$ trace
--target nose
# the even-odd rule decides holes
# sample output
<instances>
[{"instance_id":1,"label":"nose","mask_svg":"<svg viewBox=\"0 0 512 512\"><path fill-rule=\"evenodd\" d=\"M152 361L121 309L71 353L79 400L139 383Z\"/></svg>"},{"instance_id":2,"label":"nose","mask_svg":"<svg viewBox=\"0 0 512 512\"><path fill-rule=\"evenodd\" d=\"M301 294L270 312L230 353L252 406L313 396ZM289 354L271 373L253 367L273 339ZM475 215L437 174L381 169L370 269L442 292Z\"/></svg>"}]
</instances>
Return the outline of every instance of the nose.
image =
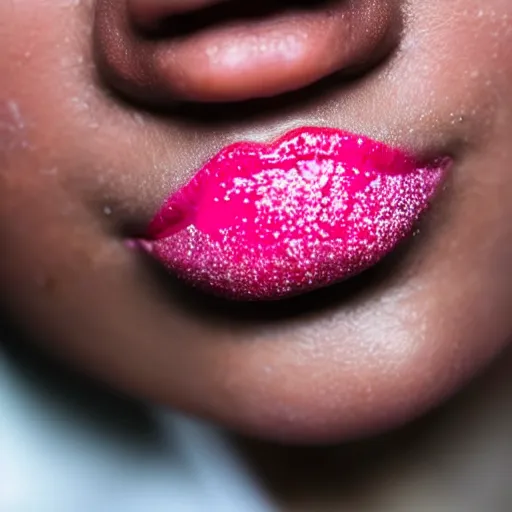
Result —
<instances>
[{"instance_id":1,"label":"nose","mask_svg":"<svg viewBox=\"0 0 512 512\"><path fill-rule=\"evenodd\" d=\"M259 0L255 2L244 0L97 0L94 34L97 60L103 77L111 86L140 101L160 104L175 101L218 102L238 101L272 96L304 87L338 71L372 65L392 47L399 32L400 11L397 0L323 0Z\"/></svg>"}]
</instances>

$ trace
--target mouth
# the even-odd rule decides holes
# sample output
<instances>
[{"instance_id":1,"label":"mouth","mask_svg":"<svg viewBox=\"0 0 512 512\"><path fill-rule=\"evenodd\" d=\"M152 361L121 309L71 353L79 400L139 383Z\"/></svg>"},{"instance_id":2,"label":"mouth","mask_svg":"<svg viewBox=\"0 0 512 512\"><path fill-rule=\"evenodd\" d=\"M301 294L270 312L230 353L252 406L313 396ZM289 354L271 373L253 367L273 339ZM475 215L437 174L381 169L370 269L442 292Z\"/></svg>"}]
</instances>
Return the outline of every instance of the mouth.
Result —
<instances>
[{"instance_id":1,"label":"mouth","mask_svg":"<svg viewBox=\"0 0 512 512\"><path fill-rule=\"evenodd\" d=\"M176 277L201 290L225 298L243 301L271 301L295 296L337 283L362 272L377 264L412 232L417 221L428 208L442 184L451 161L449 157L439 157L426 162L400 150L362 136L331 128L306 127L292 131L270 144L240 142L226 147L205 164L185 186L171 194L149 225L146 236L136 244L161 263Z\"/></svg>"}]
</instances>

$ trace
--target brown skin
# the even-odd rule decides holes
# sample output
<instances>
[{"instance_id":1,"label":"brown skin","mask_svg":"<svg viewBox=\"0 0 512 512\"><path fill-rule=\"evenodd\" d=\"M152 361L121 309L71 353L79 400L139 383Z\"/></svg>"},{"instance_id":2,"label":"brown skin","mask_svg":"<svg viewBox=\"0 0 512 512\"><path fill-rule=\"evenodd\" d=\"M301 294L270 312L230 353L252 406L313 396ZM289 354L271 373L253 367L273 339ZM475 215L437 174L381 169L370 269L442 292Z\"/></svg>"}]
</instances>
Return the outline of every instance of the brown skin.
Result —
<instances>
[{"instance_id":1,"label":"brown skin","mask_svg":"<svg viewBox=\"0 0 512 512\"><path fill-rule=\"evenodd\" d=\"M510 487L510 461L512 457L510 434L512 427L512 382L510 378L512 352L508 349L508 354L460 394L440 408L403 428L362 441L322 447L292 447L242 439L240 446L280 510L292 512L407 512L411 511L474 512L504 512L509 510L512 493Z\"/></svg>"},{"instance_id":2,"label":"brown skin","mask_svg":"<svg viewBox=\"0 0 512 512\"><path fill-rule=\"evenodd\" d=\"M125 76L122 100L114 63L103 58L109 44L98 30L106 0L74 2L67 0L0 0L0 48L7 48L0 58L0 291L3 309L41 343L91 374L136 395L213 419L244 432L284 440L345 440L397 426L418 416L450 395L506 347L512 335L512 275L509 270L512 253L512 143L512 5L509 0L411 0L405 9L397 2L387 4L393 15L378 18L389 27L389 39L338 65L358 68L358 73L303 89L293 73L283 78L274 92L275 78L262 73L267 99L255 105L228 103L222 106L180 105L180 93L160 80L158 102L167 109L154 112L151 94L139 94L155 82L135 83L132 75ZM124 242L126 235L138 235L170 192L187 180L204 161L225 144L242 139L269 140L294 126L323 125L351 130L423 154L450 154L455 162L447 186L420 227L419 234L391 260L368 276L295 301L266 305L234 305L196 296L177 283L159 278ZM237 99L256 95L241 82L227 91ZM207 99L212 82L202 82L197 90ZM328 67L311 76L320 82ZM122 10L124 3L117 0L109 8ZM298 93L281 97L276 94L296 89ZM385 47L385 56L371 57ZM222 83L223 68L215 75Z\"/></svg>"}]
</instances>

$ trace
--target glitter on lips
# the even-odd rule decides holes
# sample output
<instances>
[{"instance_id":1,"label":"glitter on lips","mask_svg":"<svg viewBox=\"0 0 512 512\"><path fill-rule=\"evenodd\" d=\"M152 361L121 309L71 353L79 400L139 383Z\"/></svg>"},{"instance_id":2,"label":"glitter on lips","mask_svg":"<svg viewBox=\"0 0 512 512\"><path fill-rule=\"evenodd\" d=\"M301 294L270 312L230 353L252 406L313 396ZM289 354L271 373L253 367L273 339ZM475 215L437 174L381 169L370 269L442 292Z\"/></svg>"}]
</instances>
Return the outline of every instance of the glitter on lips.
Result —
<instances>
[{"instance_id":1,"label":"glitter on lips","mask_svg":"<svg viewBox=\"0 0 512 512\"><path fill-rule=\"evenodd\" d=\"M148 239L141 245L180 278L206 291L229 298L241 300L274 300L317 289L357 274L378 262L410 233L419 216L428 206L443 177L442 165L421 166L402 152L369 139L333 129L317 128L301 128L268 145L246 142L227 147L206 164L187 185L172 195L149 226Z\"/></svg>"}]
</instances>

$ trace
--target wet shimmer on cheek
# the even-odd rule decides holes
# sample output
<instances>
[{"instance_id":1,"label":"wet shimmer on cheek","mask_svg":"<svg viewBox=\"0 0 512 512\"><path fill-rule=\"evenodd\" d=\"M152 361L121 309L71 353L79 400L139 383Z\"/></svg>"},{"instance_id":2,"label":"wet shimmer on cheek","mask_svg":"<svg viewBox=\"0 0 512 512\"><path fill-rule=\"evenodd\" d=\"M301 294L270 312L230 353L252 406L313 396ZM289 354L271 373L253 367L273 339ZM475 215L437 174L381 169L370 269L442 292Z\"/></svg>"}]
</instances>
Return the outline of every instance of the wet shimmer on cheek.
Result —
<instances>
[{"instance_id":1,"label":"wet shimmer on cheek","mask_svg":"<svg viewBox=\"0 0 512 512\"><path fill-rule=\"evenodd\" d=\"M140 245L179 277L200 288L225 297L242 300L273 300L313 290L352 276L375 264L394 248L412 229L419 216L426 208L442 180L447 162L443 160L423 167L402 152L366 138L333 129L303 128L290 133L272 144L238 143L224 149L204 166L187 185L171 196L151 223L147 238Z\"/></svg>"}]
</instances>

